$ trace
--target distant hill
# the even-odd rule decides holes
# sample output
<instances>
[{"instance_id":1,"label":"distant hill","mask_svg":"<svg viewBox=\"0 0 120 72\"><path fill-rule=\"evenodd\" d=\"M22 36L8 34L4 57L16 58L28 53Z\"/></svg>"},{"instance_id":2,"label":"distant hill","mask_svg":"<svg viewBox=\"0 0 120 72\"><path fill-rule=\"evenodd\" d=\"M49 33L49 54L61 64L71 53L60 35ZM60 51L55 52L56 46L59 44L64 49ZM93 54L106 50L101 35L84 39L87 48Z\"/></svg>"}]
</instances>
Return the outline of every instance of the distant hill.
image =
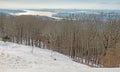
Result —
<instances>
[{"instance_id":1,"label":"distant hill","mask_svg":"<svg viewBox=\"0 0 120 72\"><path fill-rule=\"evenodd\" d=\"M0 9L0 13L4 13L10 15L36 15L46 17L48 17L49 20L49 18L56 19L70 18L75 19L86 19L90 17L92 20L93 18L91 17L98 17L102 20L108 20L110 16L112 19L119 18L120 18L120 10L94 10L80 9L36 9L22 10L17 10L13 9L15 10L11 9Z\"/></svg>"},{"instance_id":2,"label":"distant hill","mask_svg":"<svg viewBox=\"0 0 120 72\"><path fill-rule=\"evenodd\" d=\"M10 14L13 13L17 13L26 12L22 10L18 10L8 9L0 9L0 13Z\"/></svg>"}]
</instances>

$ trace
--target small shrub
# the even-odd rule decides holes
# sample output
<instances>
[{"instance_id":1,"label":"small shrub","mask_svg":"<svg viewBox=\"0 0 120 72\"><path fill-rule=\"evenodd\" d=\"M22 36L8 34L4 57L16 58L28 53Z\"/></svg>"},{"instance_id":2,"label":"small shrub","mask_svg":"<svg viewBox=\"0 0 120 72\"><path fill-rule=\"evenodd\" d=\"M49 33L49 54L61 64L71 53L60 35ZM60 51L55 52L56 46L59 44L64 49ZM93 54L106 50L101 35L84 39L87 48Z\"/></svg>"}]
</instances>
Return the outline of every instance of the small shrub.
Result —
<instances>
[{"instance_id":1,"label":"small shrub","mask_svg":"<svg viewBox=\"0 0 120 72\"><path fill-rule=\"evenodd\" d=\"M3 41L9 41L10 39L10 37L9 36L5 36L1 39L3 39Z\"/></svg>"}]
</instances>

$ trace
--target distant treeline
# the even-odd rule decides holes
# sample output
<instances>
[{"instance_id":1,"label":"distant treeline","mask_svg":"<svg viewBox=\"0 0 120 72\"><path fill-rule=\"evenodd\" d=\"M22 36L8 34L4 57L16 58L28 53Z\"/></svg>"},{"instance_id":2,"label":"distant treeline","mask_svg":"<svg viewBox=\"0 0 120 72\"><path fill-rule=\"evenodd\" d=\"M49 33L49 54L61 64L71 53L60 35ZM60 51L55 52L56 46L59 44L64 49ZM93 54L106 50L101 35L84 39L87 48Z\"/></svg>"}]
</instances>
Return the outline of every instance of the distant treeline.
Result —
<instances>
[{"instance_id":1,"label":"distant treeline","mask_svg":"<svg viewBox=\"0 0 120 72\"><path fill-rule=\"evenodd\" d=\"M94 15L93 16L91 15L87 17L87 19L81 18L83 19L73 19L71 18L58 20L50 19L42 19L42 17L36 16L12 16L1 13L0 16L0 38L4 40L5 38L12 42L29 45L39 47L41 47L41 43L42 41L45 47L43 48L47 48L50 49L54 51L57 51L66 55L70 56L73 60L77 62L84 63L91 66L110 67L116 67L120 66L120 18L116 18L114 19L109 16L110 17L109 20L104 21Z\"/></svg>"}]
</instances>

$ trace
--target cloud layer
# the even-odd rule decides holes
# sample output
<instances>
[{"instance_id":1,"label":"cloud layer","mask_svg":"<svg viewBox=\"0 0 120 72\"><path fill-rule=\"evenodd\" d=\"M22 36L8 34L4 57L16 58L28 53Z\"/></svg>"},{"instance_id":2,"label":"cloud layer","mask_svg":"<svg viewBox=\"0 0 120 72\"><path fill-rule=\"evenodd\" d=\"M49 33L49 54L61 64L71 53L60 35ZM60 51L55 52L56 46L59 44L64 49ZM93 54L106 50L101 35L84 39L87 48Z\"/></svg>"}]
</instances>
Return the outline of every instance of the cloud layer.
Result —
<instances>
[{"instance_id":1,"label":"cloud layer","mask_svg":"<svg viewBox=\"0 0 120 72\"><path fill-rule=\"evenodd\" d=\"M82 9L120 9L120 0L0 0L0 8L67 8Z\"/></svg>"}]
</instances>

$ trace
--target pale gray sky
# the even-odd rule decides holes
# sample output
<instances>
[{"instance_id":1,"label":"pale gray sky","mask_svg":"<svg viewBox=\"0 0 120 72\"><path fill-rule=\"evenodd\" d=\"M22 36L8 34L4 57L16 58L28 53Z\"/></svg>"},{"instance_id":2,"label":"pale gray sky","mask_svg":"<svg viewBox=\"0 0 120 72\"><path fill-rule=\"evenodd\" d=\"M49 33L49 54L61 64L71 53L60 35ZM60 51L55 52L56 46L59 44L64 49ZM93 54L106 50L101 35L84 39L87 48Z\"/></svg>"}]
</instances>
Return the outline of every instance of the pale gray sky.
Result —
<instances>
[{"instance_id":1,"label":"pale gray sky","mask_svg":"<svg viewBox=\"0 0 120 72\"><path fill-rule=\"evenodd\" d=\"M120 0L0 0L0 8L14 8L12 9L18 8L16 9L23 8L36 8L34 9L41 8L65 8L65 9L67 8L71 9L69 8L80 9L119 9L120 11Z\"/></svg>"}]
</instances>

